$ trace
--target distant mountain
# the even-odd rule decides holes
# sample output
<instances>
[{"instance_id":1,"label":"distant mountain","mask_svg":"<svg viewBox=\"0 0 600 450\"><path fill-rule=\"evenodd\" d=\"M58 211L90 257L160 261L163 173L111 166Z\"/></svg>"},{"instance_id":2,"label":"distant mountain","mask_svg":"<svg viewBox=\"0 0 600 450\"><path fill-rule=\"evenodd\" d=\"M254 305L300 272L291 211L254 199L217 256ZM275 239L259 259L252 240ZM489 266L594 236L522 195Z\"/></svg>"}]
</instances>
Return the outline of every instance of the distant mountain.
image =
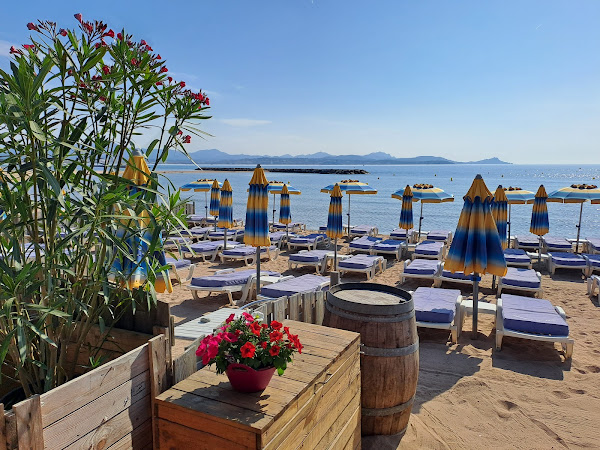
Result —
<instances>
[{"instance_id":1,"label":"distant mountain","mask_svg":"<svg viewBox=\"0 0 600 450\"><path fill-rule=\"evenodd\" d=\"M454 161L446 158L434 156L419 156L398 158L383 152L375 152L364 155L334 155L324 152L317 152L312 154L291 156L287 154L278 156L264 155L231 154L215 149L207 149L190 153L191 158L199 165L212 164L288 164L299 165L303 164L312 165L375 165L398 164L510 164L495 157L478 161L466 162ZM169 156L168 163L184 163L189 162L186 156L178 152L172 152Z\"/></svg>"}]
</instances>

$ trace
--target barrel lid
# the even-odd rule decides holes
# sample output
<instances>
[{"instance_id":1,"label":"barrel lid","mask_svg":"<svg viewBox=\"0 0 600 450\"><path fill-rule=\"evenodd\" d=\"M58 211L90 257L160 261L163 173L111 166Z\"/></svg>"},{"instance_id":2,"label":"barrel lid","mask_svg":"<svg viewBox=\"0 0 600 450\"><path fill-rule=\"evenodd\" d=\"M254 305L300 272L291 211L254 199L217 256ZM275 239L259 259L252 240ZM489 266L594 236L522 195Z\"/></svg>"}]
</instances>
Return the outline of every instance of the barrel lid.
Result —
<instances>
[{"instance_id":1,"label":"barrel lid","mask_svg":"<svg viewBox=\"0 0 600 450\"><path fill-rule=\"evenodd\" d=\"M391 286L374 283L344 283L332 287L329 291L327 301L332 305L340 309L357 313L377 315L395 315L407 313L413 310L412 294L402 289Z\"/></svg>"}]
</instances>

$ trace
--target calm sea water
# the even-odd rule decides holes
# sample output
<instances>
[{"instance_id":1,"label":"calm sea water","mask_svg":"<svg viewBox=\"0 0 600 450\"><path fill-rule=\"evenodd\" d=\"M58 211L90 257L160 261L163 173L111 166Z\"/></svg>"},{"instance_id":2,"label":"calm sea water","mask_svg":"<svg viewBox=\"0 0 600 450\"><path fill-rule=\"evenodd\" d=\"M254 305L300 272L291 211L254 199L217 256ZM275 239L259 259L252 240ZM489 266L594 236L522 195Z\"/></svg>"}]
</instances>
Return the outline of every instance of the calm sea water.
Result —
<instances>
[{"instance_id":1,"label":"calm sea water","mask_svg":"<svg viewBox=\"0 0 600 450\"><path fill-rule=\"evenodd\" d=\"M574 183L600 184L600 165L577 166L573 165L387 165L354 167L336 166L322 166L334 168L358 168L368 170L369 174L360 176L266 173L270 180L288 182L303 193L291 196L292 220L304 222L311 229L326 225L330 195L319 192L321 188L343 179L352 178L366 183L378 190L378 195L351 195L351 225L369 224L376 225L382 233L388 233L397 227L402 202L391 197L392 193L408 184L429 183L455 196L455 202L439 204L425 204L423 208L423 229L455 229L463 203L462 197L468 190L476 174L481 174L492 194L498 185L515 186L535 192L540 184L544 184L548 193ZM196 172L194 173L166 174L176 188L198 178L216 178L221 182L227 177L232 185L234 217L244 217L247 198L247 188L252 172ZM566 237L575 237L580 205L549 203L550 234ZM586 203L583 208L582 237L600 236L600 206ZM512 234L525 234L529 232L532 205L512 205ZM202 215L204 211L204 193L184 192L185 196L196 202L196 211ZM159 167L165 170L189 170L194 166L165 164ZM415 226L417 227L420 203L414 203ZM348 200L344 194L344 214L348 212ZM279 197L275 196L276 217L279 211ZM273 195L270 199L270 218L273 210ZM307 166L284 166L301 168ZM344 224L348 219L344 215Z\"/></svg>"}]
</instances>

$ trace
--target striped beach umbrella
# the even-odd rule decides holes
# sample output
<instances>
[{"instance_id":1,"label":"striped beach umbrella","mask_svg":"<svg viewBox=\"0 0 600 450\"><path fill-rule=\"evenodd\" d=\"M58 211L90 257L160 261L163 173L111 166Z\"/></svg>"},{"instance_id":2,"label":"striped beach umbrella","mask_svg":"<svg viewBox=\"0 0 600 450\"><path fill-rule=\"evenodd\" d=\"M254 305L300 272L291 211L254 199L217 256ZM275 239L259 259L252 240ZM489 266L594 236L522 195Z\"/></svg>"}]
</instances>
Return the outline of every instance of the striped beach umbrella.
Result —
<instances>
[{"instance_id":1,"label":"striped beach umbrella","mask_svg":"<svg viewBox=\"0 0 600 450\"><path fill-rule=\"evenodd\" d=\"M215 217L216 220L219 214L220 200L220 186L217 180L214 181L211 187L210 203L209 208L210 215ZM215 219L215 230L216 230L217 224Z\"/></svg>"},{"instance_id":2,"label":"striped beach umbrella","mask_svg":"<svg viewBox=\"0 0 600 450\"><path fill-rule=\"evenodd\" d=\"M455 235L443 267L452 272L463 271L466 275L473 274L473 334L477 336L478 300L478 285L482 274L488 273L499 276L504 276L507 271L507 267L499 235L491 211L492 194L485 185L481 175L477 175L464 198L464 204L459 219Z\"/></svg>"},{"instance_id":3,"label":"striped beach umbrella","mask_svg":"<svg viewBox=\"0 0 600 450\"><path fill-rule=\"evenodd\" d=\"M413 228L413 210L412 206L413 200L413 194L411 189L409 185L407 185L403 192L402 199L402 204L399 223L399 228L407 230L406 237L406 246L408 249L409 230Z\"/></svg>"},{"instance_id":4,"label":"striped beach umbrella","mask_svg":"<svg viewBox=\"0 0 600 450\"><path fill-rule=\"evenodd\" d=\"M508 199L502 186L500 185L495 192L491 207L493 217L497 227L503 249L508 248L507 223L507 219Z\"/></svg>"},{"instance_id":5,"label":"striped beach umbrella","mask_svg":"<svg viewBox=\"0 0 600 450\"><path fill-rule=\"evenodd\" d=\"M289 191L286 185L284 185L281 192L280 197L280 209L279 222L286 225L286 237L290 238L289 237L288 226L291 222L290 197Z\"/></svg>"},{"instance_id":6,"label":"striped beach umbrella","mask_svg":"<svg viewBox=\"0 0 600 450\"><path fill-rule=\"evenodd\" d=\"M226 249L227 241L227 230L233 227L232 200L232 189L228 179L225 179L221 191L218 219L218 227L224 228L224 249Z\"/></svg>"},{"instance_id":7,"label":"striped beach umbrella","mask_svg":"<svg viewBox=\"0 0 600 450\"><path fill-rule=\"evenodd\" d=\"M548 196L543 185L540 186L535 196L532 211L530 230L531 233L539 236L538 261L541 261L541 252L542 242L541 237L549 232L549 222L547 206L547 200Z\"/></svg>"},{"instance_id":8,"label":"striped beach umbrella","mask_svg":"<svg viewBox=\"0 0 600 450\"><path fill-rule=\"evenodd\" d=\"M268 184L264 171L259 164L254 171L252 178L249 184L249 189L246 214L244 241L245 244L257 247L257 272L256 291L258 296L260 289L260 246L270 247L268 215L267 213L268 205L268 192L267 188Z\"/></svg>"},{"instance_id":9,"label":"striped beach umbrella","mask_svg":"<svg viewBox=\"0 0 600 450\"><path fill-rule=\"evenodd\" d=\"M342 192L337 183L331 192L326 234L330 239L334 239L334 261L333 270L337 271L337 239L343 237L342 212Z\"/></svg>"},{"instance_id":10,"label":"striped beach umbrella","mask_svg":"<svg viewBox=\"0 0 600 450\"><path fill-rule=\"evenodd\" d=\"M514 204L532 204L534 200L535 194L531 191L525 190L519 187L514 187L510 186L504 188L505 194L507 198L508 208L507 230L508 238L508 244L510 247L511 225L511 206Z\"/></svg>"},{"instance_id":11,"label":"striped beach umbrella","mask_svg":"<svg viewBox=\"0 0 600 450\"><path fill-rule=\"evenodd\" d=\"M360 182L357 180L349 180L343 180L337 184L342 192L346 193L348 197L348 210L347 214L348 222L348 234L350 231L350 211L351 195L366 195L370 194L372 195L377 194L377 190L371 187L366 183ZM333 190L335 185L329 185L321 189L321 192L331 194Z\"/></svg>"},{"instance_id":12,"label":"striped beach umbrella","mask_svg":"<svg viewBox=\"0 0 600 450\"><path fill-rule=\"evenodd\" d=\"M423 216L423 203L437 203L454 202L454 197L441 189L429 184L414 184L412 187L413 202L421 201L420 215L419 220L418 239L420 239ZM405 189L400 189L392 194L392 198L403 200L404 193Z\"/></svg>"},{"instance_id":13,"label":"striped beach umbrella","mask_svg":"<svg viewBox=\"0 0 600 450\"><path fill-rule=\"evenodd\" d=\"M182 191L188 191L192 190L195 192L204 192L205 196L205 217L208 218L208 192L210 192L215 180L216 179L198 179L198 180L188 183L178 188ZM219 182L219 187L221 186Z\"/></svg>"},{"instance_id":14,"label":"striped beach umbrella","mask_svg":"<svg viewBox=\"0 0 600 450\"><path fill-rule=\"evenodd\" d=\"M275 198L276 195L282 195L285 187L287 190L288 197L290 195L300 195L301 191L287 183L280 181L269 181L269 184L267 188L269 194L273 195L273 209L272 211L273 215L272 219L275 224L276 203Z\"/></svg>"},{"instance_id":15,"label":"striped beach umbrella","mask_svg":"<svg viewBox=\"0 0 600 450\"><path fill-rule=\"evenodd\" d=\"M574 184L570 186L565 187L551 193L548 197L548 202L573 203L579 203L580 207L579 222L576 226L577 230L576 247L575 251L578 252L578 250L582 220L583 204L589 200L592 204L600 204L600 190L597 185L579 184Z\"/></svg>"}]
</instances>

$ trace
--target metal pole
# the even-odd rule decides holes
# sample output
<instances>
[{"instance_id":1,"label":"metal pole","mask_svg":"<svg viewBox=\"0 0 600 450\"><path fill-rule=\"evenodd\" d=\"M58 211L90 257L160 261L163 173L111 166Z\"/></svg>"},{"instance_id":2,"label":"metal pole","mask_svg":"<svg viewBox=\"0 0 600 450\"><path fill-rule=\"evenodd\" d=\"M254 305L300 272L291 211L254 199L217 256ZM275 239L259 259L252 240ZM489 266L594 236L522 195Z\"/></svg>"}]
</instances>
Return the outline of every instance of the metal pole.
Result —
<instances>
[{"instance_id":1,"label":"metal pole","mask_svg":"<svg viewBox=\"0 0 600 450\"><path fill-rule=\"evenodd\" d=\"M260 292L260 264L261 260L260 255L261 248L259 245L256 250L257 250L256 256L257 260L257 266L256 287L256 298L257 300Z\"/></svg>"},{"instance_id":2,"label":"metal pole","mask_svg":"<svg viewBox=\"0 0 600 450\"><path fill-rule=\"evenodd\" d=\"M542 262L541 261L541 256L542 242L542 238L543 237L539 236L538 253L538 263Z\"/></svg>"},{"instance_id":3,"label":"metal pole","mask_svg":"<svg viewBox=\"0 0 600 450\"><path fill-rule=\"evenodd\" d=\"M205 191L205 217L206 221L208 217L208 204L207 191Z\"/></svg>"},{"instance_id":4,"label":"metal pole","mask_svg":"<svg viewBox=\"0 0 600 450\"><path fill-rule=\"evenodd\" d=\"M580 237L580 232L582 220L583 202L581 203L579 219L579 223L577 226L577 233L576 248L575 253L578 253L578 248Z\"/></svg>"},{"instance_id":5,"label":"metal pole","mask_svg":"<svg viewBox=\"0 0 600 450\"><path fill-rule=\"evenodd\" d=\"M479 274L475 272L473 275L473 305L472 338L477 340L478 334L478 303L479 285L478 287L479 279Z\"/></svg>"},{"instance_id":6,"label":"metal pole","mask_svg":"<svg viewBox=\"0 0 600 450\"><path fill-rule=\"evenodd\" d=\"M286 224L286 244L289 240L289 232L288 230L289 224Z\"/></svg>"},{"instance_id":7,"label":"metal pole","mask_svg":"<svg viewBox=\"0 0 600 450\"><path fill-rule=\"evenodd\" d=\"M273 229L275 229L275 218L276 208L275 197L275 193L273 193L273 221L272 219L273 225Z\"/></svg>"},{"instance_id":8,"label":"metal pole","mask_svg":"<svg viewBox=\"0 0 600 450\"><path fill-rule=\"evenodd\" d=\"M348 231L348 236L350 236L350 200L351 196L352 195L348 194L348 214L347 212L348 220L348 226L347 233Z\"/></svg>"},{"instance_id":9,"label":"metal pole","mask_svg":"<svg viewBox=\"0 0 600 450\"><path fill-rule=\"evenodd\" d=\"M509 202L508 207L508 219L507 223L508 227L508 248L511 248L511 220L510 222L511 214L511 205Z\"/></svg>"},{"instance_id":10,"label":"metal pole","mask_svg":"<svg viewBox=\"0 0 600 450\"><path fill-rule=\"evenodd\" d=\"M224 231L224 247L223 247L225 251L227 248L227 228L225 228Z\"/></svg>"},{"instance_id":11,"label":"metal pole","mask_svg":"<svg viewBox=\"0 0 600 450\"><path fill-rule=\"evenodd\" d=\"M334 260L333 271L337 271L337 236L334 240Z\"/></svg>"},{"instance_id":12,"label":"metal pole","mask_svg":"<svg viewBox=\"0 0 600 450\"><path fill-rule=\"evenodd\" d=\"M421 233L421 228L423 217L423 201L421 200L420 216L419 221L418 239L418 241L420 241Z\"/></svg>"}]
</instances>

